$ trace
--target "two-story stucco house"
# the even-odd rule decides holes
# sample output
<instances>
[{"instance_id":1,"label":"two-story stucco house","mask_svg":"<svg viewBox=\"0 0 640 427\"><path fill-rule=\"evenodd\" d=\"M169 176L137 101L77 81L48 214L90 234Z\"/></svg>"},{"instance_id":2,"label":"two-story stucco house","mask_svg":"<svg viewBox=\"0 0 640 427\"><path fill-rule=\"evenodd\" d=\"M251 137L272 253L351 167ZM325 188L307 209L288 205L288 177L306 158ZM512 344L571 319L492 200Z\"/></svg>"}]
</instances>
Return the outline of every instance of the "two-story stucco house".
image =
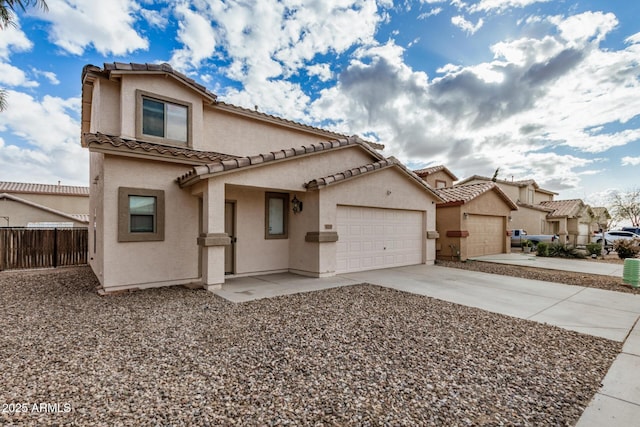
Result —
<instances>
[{"instance_id":1,"label":"two-story stucco house","mask_svg":"<svg viewBox=\"0 0 640 427\"><path fill-rule=\"evenodd\" d=\"M208 289L219 287L227 277L287 271L317 277L340 273L402 265L432 263L435 258L435 206L442 200L431 187L395 159L382 157L379 145L220 102L209 90L167 65L111 63L102 68L87 65L82 72L82 143L90 152L90 263L105 292L127 289L198 283Z\"/></svg>"}]
</instances>

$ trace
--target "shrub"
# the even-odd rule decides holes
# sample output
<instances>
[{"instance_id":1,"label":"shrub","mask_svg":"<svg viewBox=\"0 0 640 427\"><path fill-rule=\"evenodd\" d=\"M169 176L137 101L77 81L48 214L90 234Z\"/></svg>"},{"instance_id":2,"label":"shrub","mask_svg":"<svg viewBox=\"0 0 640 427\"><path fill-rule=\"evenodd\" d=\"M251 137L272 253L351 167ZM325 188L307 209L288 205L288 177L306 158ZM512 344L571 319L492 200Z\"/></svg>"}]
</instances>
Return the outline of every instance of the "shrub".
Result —
<instances>
[{"instance_id":1,"label":"shrub","mask_svg":"<svg viewBox=\"0 0 640 427\"><path fill-rule=\"evenodd\" d=\"M554 243L548 246L547 256L551 257L572 258L585 258L586 256L584 253L572 246L559 243Z\"/></svg>"},{"instance_id":2,"label":"shrub","mask_svg":"<svg viewBox=\"0 0 640 427\"><path fill-rule=\"evenodd\" d=\"M586 248L588 254L591 255L600 255L602 250L602 245L598 243L587 243Z\"/></svg>"},{"instance_id":3,"label":"shrub","mask_svg":"<svg viewBox=\"0 0 640 427\"><path fill-rule=\"evenodd\" d=\"M537 246L537 255L543 257L548 257L549 255L549 244L544 242L540 242Z\"/></svg>"},{"instance_id":4,"label":"shrub","mask_svg":"<svg viewBox=\"0 0 640 427\"><path fill-rule=\"evenodd\" d=\"M636 238L631 239L620 239L613 242L613 249L617 252L619 259L634 258L640 253L640 239Z\"/></svg>"}]
</instances>

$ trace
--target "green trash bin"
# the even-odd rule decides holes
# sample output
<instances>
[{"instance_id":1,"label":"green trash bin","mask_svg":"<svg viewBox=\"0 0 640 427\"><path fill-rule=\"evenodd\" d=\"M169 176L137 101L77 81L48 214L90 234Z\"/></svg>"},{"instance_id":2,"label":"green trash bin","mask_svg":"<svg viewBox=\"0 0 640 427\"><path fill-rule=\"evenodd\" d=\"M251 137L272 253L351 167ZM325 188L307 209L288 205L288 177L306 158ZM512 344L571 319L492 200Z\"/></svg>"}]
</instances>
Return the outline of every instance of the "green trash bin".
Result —
<instances>
[{"instance_id":1,"label":"green trash bin","mask_svg":"<svg viewBox=\"0 0 640 427\"><path fill-rule=\"evenodd\" d=\"M624 263L623 274L623 282L630 285L635 288L639 286L640 282L640 259L627 258Z\"/></svg>"}]
</instances>

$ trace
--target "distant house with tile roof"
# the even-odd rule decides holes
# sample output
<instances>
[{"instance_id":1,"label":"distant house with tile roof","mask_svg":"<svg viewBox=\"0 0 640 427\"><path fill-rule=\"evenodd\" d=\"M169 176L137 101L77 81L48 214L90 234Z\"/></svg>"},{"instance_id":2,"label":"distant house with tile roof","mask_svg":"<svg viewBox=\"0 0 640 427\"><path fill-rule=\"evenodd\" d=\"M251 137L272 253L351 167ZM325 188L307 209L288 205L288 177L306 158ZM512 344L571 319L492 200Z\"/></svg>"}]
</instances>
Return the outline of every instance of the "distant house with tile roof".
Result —
<instances>
[{"instance_id":1,"label":"distant house with tile roof","mask_svg":"<svg viewBox=\"0 0 640 427\"><path fill-rule=\"evenodd\" d=\"M416 170L413 172L434 188L440 188L451 187L458 179L448 168L443 165L438 165Z\"/></svg>"},{"instance_id":2,"label":"distant house with tile roof","mask_svg":"<svg viewBox=\"0 0 640 427\"><path fill-rule=\"evenodd\" d=\"M436 228L439 234L437 245L438 259L455 259L464 260L477 256L497 254L510 252L510 238L508 232L511 215L519 209L514 202L493 182L482 182L436 189L437 194L444 200L436 205Z\"/></svg>"},{"instance_id":3,"label":"distant house with tile roof","mask_svg":"<svg viewBox=\"0 0 640 427\"><path fill-rule=\"evenodd\" d=\"M67 227L86 227L89 222L89 187L13 182L0 182L0 227L52 226Z\"/></svg>"},{"instance_id":4,"label":"distant house with tile roof","mask_svg":"<svg viewBox=\"0 0 640 427\"><path fill-rule=\"evenodd\" d=\"M227 277L283 272L319 277L348 272L404 265L433 263L436 256L436 203L443 201L433 188L394 158L385 158L379 151L382 145L218 101L216 94L165 64L134 64L112 63L99 67L87 65L82 72L82 145L90 151L90 206L95 232L89 235L91 266L99 280L103 292L193 283L208 289L221 287Z\"/></svg>"},{"instance_id":5,"label":"distant house with tile roof","mask_svg":"<svg viewBox=\"0 0 640 427\"><path fill-rule=\"evenodd\" d=\"M594 221L595 215L589 206L579 199L571 199L569 200L545 201L540 203L541 206L550 210L546 215L547 220L558 224L556 228L560 230L560 236L564 235L566 243L574 245L584 245L590 242L591 226Z\"/></svg>"},{"instance_id":6,"label":"distant house with tile roof","mask_svg":"<svg viewBox=\"0 0 640 427\"><path fill-rule=\"evenodd\" d=\"M563 242L575 245L583 245L589 242L593 226L596 216L590 207L581 200L577 199L567 200L553 200L557 193L542 188L533 180L496 180L495 182L509 197L518 207L518 211L513 213L512 217L511 228L516 229L524 229L530 234L558 234ZM475 175L459 182L458 185L472 183L492 181L491 178Z\"/></svg>"}]
</instances>

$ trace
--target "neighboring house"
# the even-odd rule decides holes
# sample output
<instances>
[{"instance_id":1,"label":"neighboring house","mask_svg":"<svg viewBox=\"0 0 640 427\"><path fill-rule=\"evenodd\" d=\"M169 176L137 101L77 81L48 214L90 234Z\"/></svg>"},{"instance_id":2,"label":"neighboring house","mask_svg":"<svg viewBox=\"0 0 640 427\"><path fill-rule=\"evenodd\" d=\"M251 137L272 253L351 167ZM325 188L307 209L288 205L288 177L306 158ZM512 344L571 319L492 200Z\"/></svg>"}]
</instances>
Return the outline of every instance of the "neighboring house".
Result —
<instances>
[{"instance_id":1,"label":"neighboring house","mask_svg":"<svg viewBox=\"0 0 640 427\"><path fill-rule=\"evenodd\" d=\"M414 173L420 177L432 187L436 189L450 187L455 183L458 179L449 169L442 165L435 166L413 171Z\"/></svg>"},{"instance_id":2,"label":"neighboring house","mask_svg":"<svg viewBox=\"0 0 640 427\"><path fill-rule=\"evenodd\" d=\"M594 214L589 206L579 199L573 199L569 200L549 201L539 203L541 206L552 210L547 215L547 221L553 223L553 229L555 233L560 235L561 239L564 237L564 242L575 246L580 245L584 245L590 242L591 230L591 225L594 219Z\"/></svg>"},{"instance_id":3,"label":"neighboring house","mask_svg":"<svg viewBox=\"0 0 640 427\"><path fill-rule=\"evenodd\" d=\"M557 222L548 220L547 215L552 213L552 209L542 206L542 202L552 201L554 197L557 193L540 188L534 180L522 180L518 181L500 180L500 179L493 181L492 178L475 175L456 184L457 185L463 185L475 183L493 182L517 205L518 210L512 213L511 229L524 229L530 234L547 234L558 233Z\"/></svg>"},{"instance_id":4,"label":"neighboring house","mask_svg":"<svg viewBox=\"0 0 640 427\"><path fill-rule=\"evenodd\" d=\"M510 252L510 238L508 232L512 212L519 209L502 190L494 182L484 182L475 184L459 185L451 187L436 189L437 193L444 201L437 204L436 228L439 234L437 245L437 259L458 259L463 261L471 257Z\"/></svg>"},{"instance_id":5,"label":"neighboring house","mask_svg":"<svg viewBox=\"0 0 640 427\"><path fill-rule=\"evenodd\" d=\"M89 214L89 187L9 182L0 182L0 227L35 227L39 226L52 227L87 227Z\"/></svg>"},{"instance_id":6,"label":"neighboring house","mask_svg":"<svg viewBox=\"0 0 640 427\"><path fill-rule=\"evenodd\" d=\"M435 256L436 203L443 201L428 185L394 158L385 158L375 150L383 146L220 102L212 92L166 65L118 63L84 67L82 77L82 145L90 150L91 212L96 234L90 233L90 263L105 292L126 289L197 283L210 290L225 282L225 275L241 276L285 271L317 277L392 266L433 263Z\"/></svg>"}]
</instances>

